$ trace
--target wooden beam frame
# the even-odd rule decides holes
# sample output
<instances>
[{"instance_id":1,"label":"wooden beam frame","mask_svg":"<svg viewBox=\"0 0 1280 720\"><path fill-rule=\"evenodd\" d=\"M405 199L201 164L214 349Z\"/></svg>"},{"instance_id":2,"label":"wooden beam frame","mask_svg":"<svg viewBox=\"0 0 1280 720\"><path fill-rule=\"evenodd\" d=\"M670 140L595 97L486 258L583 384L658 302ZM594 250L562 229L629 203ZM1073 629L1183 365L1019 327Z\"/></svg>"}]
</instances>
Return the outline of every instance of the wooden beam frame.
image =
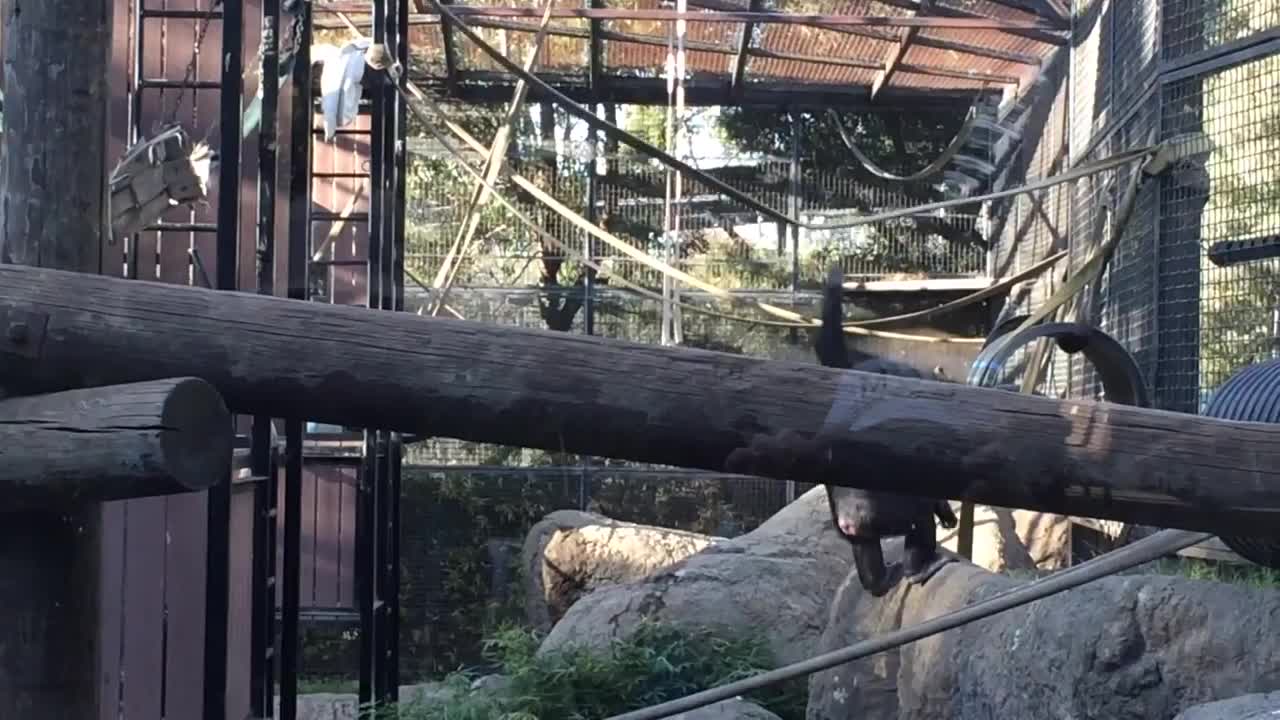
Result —
<instances>
[{"instance_id":1,"label":"wooden beam frame","mask_svg":"<svg viewBox=\"0 0 1280 720\"><path fill-rule=\"evenodd\" d=\"M946 12L927 18L877 15L814 14L768 11L752 12L748 11L714 10L684 15L689 22L721 23L743 23L747 22L808 25L823 24L854 27L918 27L1000 31L1023 35L1039 41L1057 45L1066 44L1068 38L1053 33L1058 29L1040 20L1017 20L989 17L976 13L948 8ZM555 8L552 13L552 19L581 19L674 21L681 18L680 12L664 9L580 8ZM449 8L461 21L479 17L534 18L540 17L536 9L525 7L471 6L455 5ZM329 2L316 5L316 12L368 12L368 7L358 2ZM881 0L891 5L915 9L918 4L915 0Z\"/></svg>"},{"instance_id":2,"label":"wooden beam frame","mask_svg":"<svg viewBox=\"0 0 1280 720\"><path fill-rule=\"evenodd\" d=\"M996 49L949 39L936 38L925 35L916 37L916 44L967 55L1023 65L1039 66L1043 60L1035 55ZM846 27L815 23L809 26L819 29L889 42L895 41L895 37L875 29ZM535 32L535 28L523 23L480 18L471 21L474 26L529 32ZM647 45L653 45L656 38L664 47L666 41L647 35L602 31L601 38ZM410 16L409 25L435 25L441 23L442 17L432 14L418 13ZM549 30L554 35L568 37L590 37L576 28L560 27ZM694 0L689 5L714 9L733 7L714 0ZM337 21L318 20L314 27L328 29L346 27ZM716 52L722 49L710 43L704 43L718 49L710 51Z\"/></svg>"},{"instance_id":3,"label":"wooden beam frame","mask_svg":"<svg viewBox=\"0 0 1280 720\"><path fill-rule=\"evenodd\" d=\"M1033 21L1019 21L1007 20L1005 26L989 28L1039 42L1057 46L1065 46L1070 42L1066 32L1070 29L1059 24L1049 24L1041 20ZM981 19L991 19L976 12L944 6L935 6L933 20L944 22L977 21ZM924 0L876 0L885 4L919 13ZM939 28L956 26L932 23L924 23L918 26Z\"/></svg>"},{"instance_id":4,"label":"wooden beam frame","mask_svg":"<svg viewBox=\"0 0 1280 720\"><path fill-rule=\"evenodd\" d=\"M588 86L593 93L601 91L605 83L603 36L603 21L599 19L590 19L588 32L589 56ZM591 9L605 9L605 0L585 0ZM548 28L548 34L561 35L559 31Z\"/></svg>"},{"instance_id":5,"label":"wooden beam frame","mask_svg":"<svg viewBox=\"0 0 1280 720\"><path fill-rule=\"evenodd\" d=\"M883 67L875 77L870 88L870 99L874 102L879 94L891 80L894 73L898 71L918 32L918 28L908 27L902 30L900 39L889 51L886 56ZM916 12L922 14L927 13L931 8L932 0L920 0L919 8Z\"/></svg>"},{"instance_id":6,"label":"wooden beam frame","mask_svg":"<svg viewBox=\"0 0 1280 720\"><path fill-rule=\"evenodd\" d=\"M234 412L290 417L702 469L734 472L1172 527L1241 534L1272 533L1280 504L1280 425L1231 421L1101 402L1052 399L999 390L819 367L814 365L528 329L45 269L0 265L0 313L47 321L48 332L25 352L0 352L0 376L25 391L50 392L103 383L143 382L170 376L196 376L214 385Z\"/></svg>"},{"instance_id":7,"label":"wooden beam frame","mask_svg":"<svg viewBox=\"0 0 1280 720\"><path fill-rule=\"evenodd\" d=\"M446 70L445 85L449 97L457 97L459 73L456 44L454 37L452 21L445 17L439 16L440 29ZM454 0L442 0L447 4L451 4Z\"/></svg>"},{"instance_id":8,"label":"wooden beam frame","mask_svg":"<svg viewBox=\"0 0 1280 720\"><path fill-rule=\"evenodd\" d=\"M805 83L748 83L739 99L732 98L728 82L722 74L715 77L697 76L685 80L686 106L722 105L809 108L839 107L883 111L933 109L964 113L974 101L974 89L946 90L891 87L884 90L875 104L870 102L868 89L864 86ZM665 105L668 101L665 79L611 76L603 91L593 92L582 77L553 73L541 73L537 76L573 102L654 105ZM465 102L502 103L510 98L516 82L508 74L498 71L461 71L455 99ZM443 96L446 92L442 78L423 74L410 75L411 80L422 88ZM543 93L535 88L530 93L536 99L541 99Z\"/></svg>"},{"instance_id":9,"label":"wooden beam frame","mask_svg":"<svg viewBox=\"0 0 1280 720\"><path fill-rule=\"evenodd\" d=\"M758 47L748 47L746 51L748 56L809 63L837 67L850 67L862 69L883 69L883 61L858 58L829 57L774 51ZM967 71L930 65L904 64L900 69L904 72L932 76L975 80L998 84L1017 84L1020 80L1015 76ZM667 44L665 39L655 36L600 30L597 37L601 39L665 48ZM737 56L742 51L710 42L686 39L686 50ZM497 20L475 20L472 26L523 32L536 32L536 28L526 23ZM546 30L551 35L591 40L591 33L580 29L560 27ZM915 43L925 46L927 38L917 35Z\"/></svg>"},{"instance_id":10,"label":"wooden beam frame","mask_svg":"<svg viewBox=\"0 0 1280 720\"><path fill-rule=\"evenodd\" d=\"M756 23L748 22L742 25L742 33L738 49L736 53L731 77L730 92L734 97L740 97L744 82L747 65L749 59ZM763 5L762 0L750 0L749 12L759 12Z\"/></svg>"},{"instance_id":11,"label":"wooden beam frame","mask_svg":"<svg viewBox=\"0 0 1280 720\"><path fill-rule=\"evenodd\" d=\"M1069 29L1070 12L1056 0L986 0L992 4L1030 14L1043 19L1062 29Z\"/></svg>"}]
</instances>

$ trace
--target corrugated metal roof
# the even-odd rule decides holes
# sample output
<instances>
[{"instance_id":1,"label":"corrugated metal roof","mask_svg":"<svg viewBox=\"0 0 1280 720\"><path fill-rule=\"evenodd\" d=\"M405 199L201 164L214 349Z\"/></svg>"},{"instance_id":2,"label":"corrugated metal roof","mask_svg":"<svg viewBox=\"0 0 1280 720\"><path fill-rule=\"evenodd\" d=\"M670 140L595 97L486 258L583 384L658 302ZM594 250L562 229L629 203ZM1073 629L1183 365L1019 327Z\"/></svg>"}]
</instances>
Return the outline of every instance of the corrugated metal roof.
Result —
<instances>
[{"instance_id":1,"label":"corrugated metal roof","mask_svg":"<svg viewBox=\"0 0 1280 720\"><path fill-rule=\"evenodd\" d=\"M871 88L908 30L894 27L816 27L808 25L768 23L757 25L746 72L747 85L784 93L791 87L802 91L806 85L867 91ZM914 92L976 90L984 86L994 89L1011 78L1025 83L1037 73L1039 64L1056 46L1011 30L929 27L920 29L885 87L895 90ZM647 77L662 81L672 23L663 20L613 19L598 22L605 35L601 41L604 77ZM745 23L689 21L688 25L686 65L691 76L731 79ZM590 21L584 18L557 18L550 23L552 35L546 39L537 70L558 82L585 82L590 62ZM775 0L764 4L773 11L812 14L916 17L917 0ZM517 62L523 62L538 26L536 18L477 18L466 19L481 37ZM436 83L445 81L442 38L439 23L417 25L412 34L415 77ZM933 0L933 15L978 16L1021 21L1035 20L1035 16L992 0ZM462 83L469 71L483 71L489 80L502 68L472 43L455 33L454 44ZM706 10L749 10L748 0L689 0L691 17ZM606 0L608 9L669 10L674 4L660 0ZM474 6L540 8L543 0L454 0L454 6ZM553 0L557 8L583 9L584 0Z\"/></svg>"}]
</instances>

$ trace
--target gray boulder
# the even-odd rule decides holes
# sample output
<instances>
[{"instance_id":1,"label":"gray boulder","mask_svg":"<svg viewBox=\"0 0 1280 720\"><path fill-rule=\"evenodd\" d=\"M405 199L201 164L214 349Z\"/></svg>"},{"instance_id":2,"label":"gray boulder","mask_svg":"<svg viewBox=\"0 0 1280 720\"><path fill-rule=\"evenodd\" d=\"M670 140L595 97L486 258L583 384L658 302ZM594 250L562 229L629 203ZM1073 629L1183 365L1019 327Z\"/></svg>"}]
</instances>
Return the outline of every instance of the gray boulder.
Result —
<instances>
[{"instance_id":1,"label":"gray boulder","mask_svg":"<svg viewBox=\"0 0 1280 720\"><path fill-rule=\"evenodd\" d=\"M852 561L848 545L831 526L824 489L820 485L783 509L754 531L730 540L715 543L669 567L637 581L601 588L575 602L547 636L538 652L544 653L570 645L605 648L613 639L628 636L645 618L685 626L721 628L727 634L763 637L779 662L791 662L811 656L825 625L827 608L841 580L847 575Z\"/></svg>"},{"instance_id":2,"label":"gray boulder","mask_svg":"<svg viewBox=\"0 0 1280 720\"><path fill-rule=\"evenodd\" d=\"M810 680L808 720L1047 717L1074 718L1170 718L1196 702L1280 687L1280 592L1169 576L1126 575L1108 578L891 651L816 674ZM961 561L947 565L923 587L900 583L881 599L867 596L852 575L837 592L820 646L823 652L935 617L1012 588L1021 583ZM886 561L901 557L901 542L886 543Z\"/></svg>"},{"instance_id":3,"label":"gray boulder","mask_svg":"<svg viewBox=\"0 0 1280 720\"><path fill-rule=\"evenodd\" d=\"M1280 692L1258 693L1193 706L1178 714L1174 720L1260 720L1280 717Z\"/></svg>"}]
</instances>

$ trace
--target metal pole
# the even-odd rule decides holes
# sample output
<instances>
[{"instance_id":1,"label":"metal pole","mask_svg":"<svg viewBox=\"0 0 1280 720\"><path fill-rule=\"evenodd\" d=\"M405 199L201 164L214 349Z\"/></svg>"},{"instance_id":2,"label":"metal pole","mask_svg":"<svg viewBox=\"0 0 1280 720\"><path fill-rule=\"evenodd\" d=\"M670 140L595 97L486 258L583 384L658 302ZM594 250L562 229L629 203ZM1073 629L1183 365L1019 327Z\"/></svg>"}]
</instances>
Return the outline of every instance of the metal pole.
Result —
<instances>
[{"instance_id":1,"label":"metal pole","mask_svg":"<svg viewBox=\"0 0 1280 720\"><path fill-rule=\"evenodd\" d=\"M252 715L258 719L271 716L274 702L274 653L276 590L277 481L272 433L272 419L268 416L254 416L251 443L251 469L256 481L254 504L254 552L252 576L252 612L250 678L250 702ZM256 259L257 293L265 295L274 295L274 268L277 165L277 120L279 93L279 29L281 17L280 0L263 0L261 30L261 62L260 85L262 96L258 143L258 213Z\"/></svg>"},{"instance_id":2,"label":"metal pole","mask_svg":"<svg viewBox=\"0 0 1280 720\"><path fill-rule=\"evenodd\" d=\"M220 157L217 226L215 287L223 292L238 289L239 241L241 120L243 85L243 45L244 21L242 0L224 0L222 11L222 34L220 92ZM208 523L206 580L204 698L204 715L207 720L226 720L226 705L230 570L231 477L208 491L207 508Z\"/></svg>"},{"instance_id":3,"label":"metal pole","mask_svg":"<svg viewBox=\"0 0 1280 720\"><path fill-rule=\"evenodd\" d=\"M287 272L288 298L306 300L308 295L308 266L311 250L311 165L313 109L311 59L312 25L311 2L297 3L295 22L299 22L291 81L292 99L290 123L289 236ZM302 442L304 423L303 419L287 419L286 424L283 561L282 576L280 674L280 720L297 720L297 683L299 652L300 555L302 496Z\"/></svg>"}]
</instances>

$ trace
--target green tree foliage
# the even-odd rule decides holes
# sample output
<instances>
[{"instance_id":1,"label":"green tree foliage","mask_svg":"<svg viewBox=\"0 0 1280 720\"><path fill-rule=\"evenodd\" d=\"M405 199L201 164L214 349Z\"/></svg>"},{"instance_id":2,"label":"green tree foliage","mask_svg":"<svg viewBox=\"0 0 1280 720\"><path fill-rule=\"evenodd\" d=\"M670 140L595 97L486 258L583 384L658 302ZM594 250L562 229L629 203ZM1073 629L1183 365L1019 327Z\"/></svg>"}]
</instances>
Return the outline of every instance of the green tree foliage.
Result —
<instances>
[{"instance_id":1,"label":"green tree foliage","mask_svg":"<svg viewBox=\"0 0 1280 720\"><path fill-rule=\"evenodd\" d=\"M449 680L453 692L444 701L410 702L399 708L399 717L409 720L596 720L670 700L772 669L776 664L764 643L757 638L729 638L708 628L697 629L645 622L626 640L614 640L604 651L572 647L538 657L540 638L535 634L511 627L495 634L486 643L488 657L511 680L510 690L498 693L469 693L469 677L462 673ZM749 694L746 699L759 703L785 720L802 720L808 695L803 680L793 680Z\"/></svg>"}]
</instances>

